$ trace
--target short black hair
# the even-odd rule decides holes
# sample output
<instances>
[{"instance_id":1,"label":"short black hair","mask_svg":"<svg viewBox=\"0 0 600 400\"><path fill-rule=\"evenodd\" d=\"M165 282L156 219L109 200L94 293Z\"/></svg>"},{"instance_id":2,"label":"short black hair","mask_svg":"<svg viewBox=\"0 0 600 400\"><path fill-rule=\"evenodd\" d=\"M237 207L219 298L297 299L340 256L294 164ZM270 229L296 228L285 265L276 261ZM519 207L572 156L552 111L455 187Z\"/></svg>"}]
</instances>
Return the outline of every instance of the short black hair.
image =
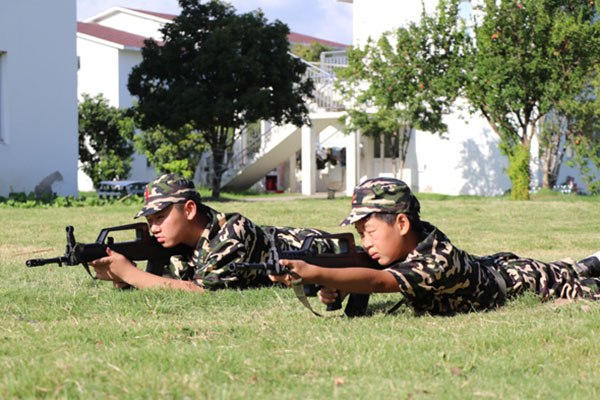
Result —
<instances>
[{"instance_id":1,"label":"short black hair","mask_svg":"<svg viewBox=\"0 0 600 400\"><path fill-rule=\"evenodd\" d=\"M192 200L196 205L199 214L201 214L205 216L208 216L210 208L206 205L202 203L201 199L198 197L194 197L187 200ZM177 203L174 205L180 205L182 209L185 203L185 202L181 203Z\"/></svg>"},{"instance_id":2,"label":"short black hair","mask_svg":"<svg viewBox=\"0 0 600 400\"><path fill-rule=\"evenodd\" d=\"M407 217L410 223L411 229L414 233L421 234L424 228L422 222L418 213L404 213ZM398 213L370 213L367 219L374 217L386 223L391 226L395 223Z\"/></svg>"}]
</instances>

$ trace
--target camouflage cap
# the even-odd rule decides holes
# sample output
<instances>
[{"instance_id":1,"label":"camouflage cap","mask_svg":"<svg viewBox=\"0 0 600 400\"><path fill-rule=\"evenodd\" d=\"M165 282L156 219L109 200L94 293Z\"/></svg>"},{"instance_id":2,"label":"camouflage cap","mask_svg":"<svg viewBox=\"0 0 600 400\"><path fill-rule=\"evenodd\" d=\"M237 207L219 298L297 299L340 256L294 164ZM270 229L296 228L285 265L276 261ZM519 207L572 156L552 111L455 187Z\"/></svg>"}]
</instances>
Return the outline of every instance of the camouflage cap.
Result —
<instances>
[{"instance_id":1,"label":"camouflage cap","mask_svg":"<svg viewBox=\"0 0 600 400\"><path fill-rule=\"evenodd\" d=\"M409 213L418 214L420 210L420 204L418 200L412 193L409 187L403 181L391 178L373 178L365 181L355 188L352 199L352 209L350 215L339 224L342 226L354 223L372 213L390 213L394 214L405 213Z\"/></svg>"},{"instance_id":2,"label":"camouflage cap","mask_svg":"<svg viewBox=\"0 0 600 400\"><path fill-rule=\"evenodd\" d=\"M195 187L193 181L178 174L165 174L148 184L144 193L145 199L144 207L138 212L134 218L150 215L160 211L173 204L181 203L191 199L197 199L199 202L201 198Z\"/></svg>"}]
</instances>

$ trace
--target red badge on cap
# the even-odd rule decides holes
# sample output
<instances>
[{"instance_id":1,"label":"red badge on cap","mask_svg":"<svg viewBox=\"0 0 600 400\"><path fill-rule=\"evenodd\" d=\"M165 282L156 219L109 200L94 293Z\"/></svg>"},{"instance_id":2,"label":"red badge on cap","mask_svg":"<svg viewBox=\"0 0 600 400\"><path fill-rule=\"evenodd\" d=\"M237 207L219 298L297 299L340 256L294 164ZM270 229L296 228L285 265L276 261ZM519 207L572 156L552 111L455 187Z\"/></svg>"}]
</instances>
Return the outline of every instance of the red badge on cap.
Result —
<instances>
[{"instance_id":1,"label":"red badge on cap","mask_svg":"<svg viewBox=\"0 0 600 400\"><path fill-rule=\"evenodd\" d=\"M149 190L147 187L144 194L145 198L145 200L148 201L149 197Z\"/></svg>"}]
</instances>

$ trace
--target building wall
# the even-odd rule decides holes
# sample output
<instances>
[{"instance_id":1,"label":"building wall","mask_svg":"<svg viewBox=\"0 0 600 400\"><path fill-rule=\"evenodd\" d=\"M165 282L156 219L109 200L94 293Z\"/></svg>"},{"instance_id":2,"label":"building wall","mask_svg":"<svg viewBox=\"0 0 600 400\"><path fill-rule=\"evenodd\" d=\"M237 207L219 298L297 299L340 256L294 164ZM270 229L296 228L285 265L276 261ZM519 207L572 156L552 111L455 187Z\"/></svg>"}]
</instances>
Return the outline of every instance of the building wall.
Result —
<instances>
[{"instance_id":1,"label":"building wall","mask_svg":"<svg viewBox=\"0 0 600 400\"><path fill-rule=\"evenodd\" d=\"M140 63L142 60L141 52L136 50L121 50L119 54L118 70L119 80L118 86L119 88L119 107L131 107L134 102L134 96L132 96L127 87L129 76L133 67ZM133 156L130 179L151 181L156 178L157 173L154 167L148 165L148 160L145 155L141 154L136 151Z\"/></svg>"},{"instance_id":2,"label":"building wall","mask_svg":"<svg viewBox=\"0 0 600 400\"><path fill-rule=\"evenodd\" d=\"M119 68L119 50L115 47L100 43L94 40L80 38L77 38L77 54L79 61L79 69L77 75L77 90L78 98L81 99L82 94L86 93L94 96L100 93L107 99L112 106L119 107L121 103L119 81L120 83Z\"/></svg>"},{"instance_id":3,"label":"building wall","mask_svg":"<svg viewBox=\"0 0 600 400\"><path fill-rule=\"evenodd\" d=\"M77 106L76 71L77 65L75 40L76 28L76 9L75 0L66 0L58 2L49 2L45 0L0 1L0 75L0 186L0 196L6 196L12 192L37 192L52 191L60 195L77 195Z\"/></svg>"},{"instance_id":4,"label":"building wall","mask_svg":"<svg viewBox=\"0 0 600 400\"><path fill-rule=\"evenodd\" d=\"M129 91L127 87L129 76L133 67L142 62L142 56L140 51L136 50L122 50L119 52L118 67L118 79L119 101L118 103L119 107L130 107L133 103L134 98Z\"/></svg>"},{"instance_id":5,"label":"building wall","mask_svg":"<svg viewBox=\"0 0 600 400\"><path fill-rule=\"evenodd\" d=\"M508 162L507 157L501 154L498 148L499 138L491 129L486 121L481 118L473 117L460 118L457 113L444 117L448 127L448 132L442 136L425 132L414 132L413 138L415 146L414 151L409 154L409 167L417 171L417 181L412 183L417 191L430 192L453 195L501 195L512 186L505 172Z\"/></svg>"}]
</instances>

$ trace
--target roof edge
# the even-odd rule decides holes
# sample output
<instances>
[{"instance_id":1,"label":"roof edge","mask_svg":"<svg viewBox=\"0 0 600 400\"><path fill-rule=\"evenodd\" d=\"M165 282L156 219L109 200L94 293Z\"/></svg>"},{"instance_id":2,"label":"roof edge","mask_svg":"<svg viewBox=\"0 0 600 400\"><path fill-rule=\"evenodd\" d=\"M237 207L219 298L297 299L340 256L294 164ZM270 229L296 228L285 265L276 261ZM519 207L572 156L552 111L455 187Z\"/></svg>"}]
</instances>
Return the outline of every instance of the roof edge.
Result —
<instances>
[{"instance_id":1,"label":"roof edge","mask_svg":"<svg viewBox=\"0 0 600 400\"><path fill-rule=\"evenodd\" d=\"M120 12L121 13L132 15L143 18L153 20L159 22L171 22L172 20L158 16L154 13L146 12L139 10L132 9L119 6L115 6L110 8L107 10L89 18L82 22L89 23L94 23L98 24L102 21Z\"/></svg>"},{"instance_id":2,"label":"roof edge","mask_svg":"<svg viewBox=\"0 0 600 400\"><path fill-rule=\"evenodd\" d=\"M123 45L112 41L100 38L96 36L80 32L77 32L76 36L82 39L88 40L96 43L101 44L120 50L125 50L126 46Z\"/></svg>"}]
</instances>

